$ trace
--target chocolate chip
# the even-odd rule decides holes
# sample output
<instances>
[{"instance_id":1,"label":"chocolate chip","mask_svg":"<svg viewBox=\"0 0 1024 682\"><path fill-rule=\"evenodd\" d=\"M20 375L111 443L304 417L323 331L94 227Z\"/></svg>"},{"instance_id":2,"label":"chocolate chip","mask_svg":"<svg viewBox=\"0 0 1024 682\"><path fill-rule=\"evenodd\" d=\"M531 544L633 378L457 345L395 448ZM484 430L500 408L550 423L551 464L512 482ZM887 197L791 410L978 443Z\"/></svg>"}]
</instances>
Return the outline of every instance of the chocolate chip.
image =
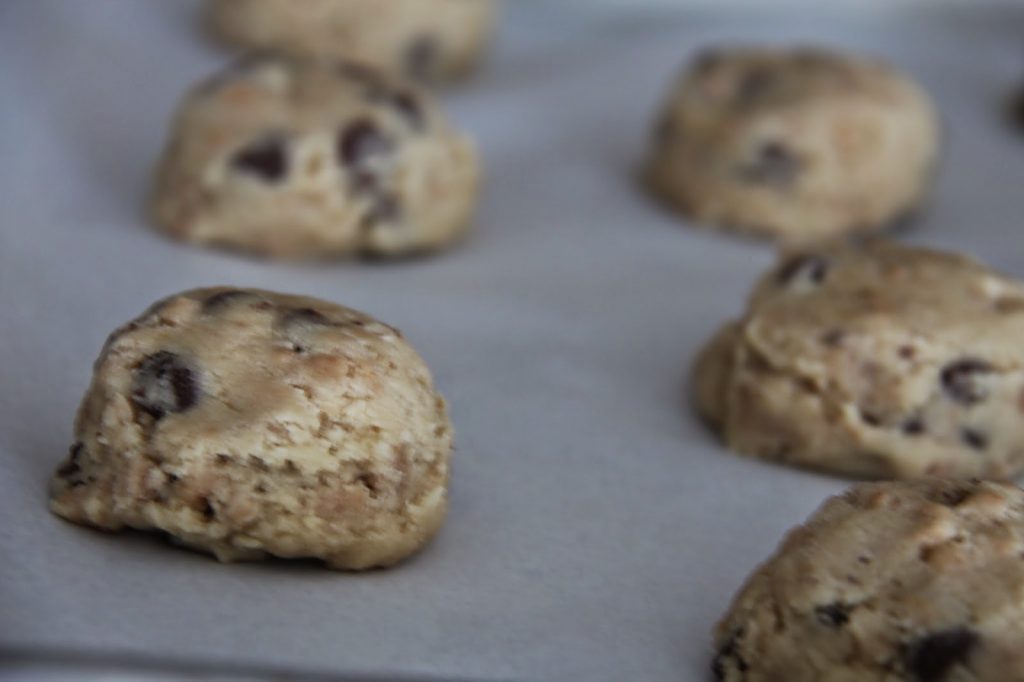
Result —
<instances>
[{"instance_id":1,"label":"chocolate chip","mask_svg":"<svg viewBox=\"0 0 1024 682\"><path fill-rule=\"evenodd\" d=\"M778 78L774 71L764 68L753 68L743 75L739 81L735 90L735 101L738 106L744 108L750 107L760 102L775 88Z\"/></svg>"},{"instance_id":2,"label":"chocolate chip","mask_svg":"<svg viewBox=\"0 0 1024 682\"><path fill-rule=\"evenodd\" d=\"M389 96L386 100L392 107L406 121L409 126L415 130L422 130L425 122L422 108L419 101L413 93L409 92L397 92Z\"/></svg>"},{"instance_id":3,"label":"chocolate chip","mask_svg":"<svg viewBox=\"0 0 1024 682\"><path fill-rule=\"evenodd\" d=\"M906 669L916 682L943 682L955 666L966 663L979 638L977 634L967 628L956 628L926 636L906 647L903 658Z\"/></svg>"},{"instance_id":4,"label":"chocolate chip","mask_svg":"<svg viewBox=\"0 0 1024 682\"><path fill-rule=\"evenodd\" d=\"M212 521L216 516L216 511L208 497L203 497L198 500L197 509L206 521Z\"/></svg>"},{"instance_id":5,"label":"chocolate chip","mask_svg":"<svg viewBox=\"0 0 1024 682\"><path fill-rule=\"evenodd\" d=\"M380 490L380 484L376 475L369 472L363 472L356 476L355 482L367 490L371 497L376 497Z\"/></svg>"},{"instance_id":6,"label":"chocolate chip","mask_svg":"<svg viewBox=\"0 0 1024 682\"><path fill-rule=\"evenodd\" d=\"M850 607L839 602L816 607L815 612L818 622L824 625L835 628L841 627L849 622Z\"/></svg>"},{"instance_id":7,"label":"chocolate chip","mask_svg":"<svg viewBox=\"0 0 1024 682\"><path fill-rule=\"evenodd\" d=\"M779 189L787 188L791 186L802 171L804 164L800 157L782 143L775 141L769 141L762 144L756 151L754 158L739 169L740 178L747 182Z\"/></svg>"},{"instance_id":8,"label":"chocolate chip","mask_svg":"<svg viewBox=\"0 0 1024 682\"><path fill-rule=\"evenodd\" d=\"M240 299L253 296L250 292L238 289L228 289L216 293L203 300L202 309L203 313L210 313Z\"/></svg>"},{"instance_id":9,"label":"chocolate chip","mask_svg":"<svg viewBox=\"0 0 1024 682\"><path fill-rule=\"evenodd\" d=\"M731 634L724 644L719 649L712 661L711 668L716 680L723 682L726 678L726 669L730 664L736 668L739 672L746 672L749 668L747 663L738 651L739 639L743 637L744 632L741 627Z\"/></svg>"},{"instance_id":10,"label":"chocolate chip","mask_svg":"<svg viewBox=\"0 0 1024 682\"><path fill-rule=\"evenodd\" d=\"M937 493L935 500L941 504L952 507L956 507L972 495L971 489L961 488L954 488L952 489L942 490Z\"/></svg>"},{"instance_id":11,"label":"chocolate chip","mask_svg":"<svg viewBox=\"0 0 1024 682\"><path fill-rule=\"evenodd\" d=\"M83 480L79 479L81 472L80 459L85 445L81 442L76 442L70 447L68 458L57 470L57 476L61 478L70 479L71 486L74 487L85 484Z\"/></svg>"},{"instance_id":12,"label":"chocolate chip","mask_svg":"<svg viewBox=\"0 0 1024 682\"><path fill-rule=\"evenodd\" d=\"M993 367L983 360L972 358L964 358L948 365L942 369L940 376L941 384L948 394L956 401L966 405L971 405L984 400L987 396L987 391L977 384L977 375L993 372Z\"/></svg>"},{"instance_id":13,"label":"chocolate chip","mask_svg":"<svg viewBox=\"0 0 1024 682\"><path fill-rule=\"evenodd\" d=\"M416 37L408 45L405 52L404 61L407 74L416 79L428 81L433 79L437 73L439 59L441 55L440 44L434 36L425 34Z\"/></svg>"},{"instance_id":14,"label":"chocolate chip","mask_svg":"<svg viewBox=\"0 0 1024 682\"><path fill-rule=\"evenodd\" d=\"M132 383L131 400L134 405L157 420L169 413L177 413L185 411L195 405L198 399L199 392L194 372L179 355L168 351L162 351L145 357L135 369Z\"/></svg>"},{"instance_id":15,"label":"chocolate chip","mask_svg":"<svg viewBox=\"0 0 1024 682\"><path fill-rule=\"evenodd\" d=\"M777 275L777 281L785 286L798 280L808 280L815 284L822 284L828 272L829 264L823 257L812 254L801 254L790 259L779 268Z\"/></svg>"},{"instance_id":16,"label":"chocolate chip","mask_svg":"<svg viewBox=\"0 0 1024 682\"><path fill-rule=\"evenodd\" d=\"M288 163L285 141L280 135L270 135L238 151L231 159L231 166L240 171L255 175L269 182L276 182L281 180L286 176Z\"/></svg>"},{"instance_id":17,"label":"chocolate chip","mask_svg":"<svg viewBox=\"0 0 1024 682\"><path fill-rule=\"evenodd\" d=\"M870 426L875 427L882 426L883 420L881 416L873 412L862 409L860 411L860 416L863 421Z\"/></svg>"},{"instance_id":18,"label":"chocolate chip","mask_svg":"<svg viewBox=\"0 0 1024 682\"><path fill-rule=\"evenodd\" d=\"M340 164L350 168L354 168L364 165L368 159L389 153L392 148L391 142L383 135L372 121L366 118L357 120L341 131L338 137L336 153Z\"/></svg>"},{"instance_id":19,"label":"chocolate chip","mask_svg":"<svg viewBox=\"0 0 1024 682\"><path fill-rule=\"evenodd\" d=\"M351 176L351 188L353 193L367 198L370 205L362 219L362 227L365 229L373 227L381 222L397 220L401 214L401 203L399 197L382 186L376 175L366 172L357 172Z\"/></svg>"},{"instance_id":20,"label":"chocolate chip","mask_svg":"<svg viewBox=\"0 0 1024 682\"><path fill-rule=\"evenodd\" d=\"M983 450L987 448L989 440L987 436L978 430L966 427L961 430L961 436L964 442L971 447L978 450Z\"/></svg>"},{"instance_id":21,"label":"chocolate chip","mask_svg":"<svg viewBox=\"0 0 1024 682\"><path fill-rule=\"evenodd\" d=\"M305 307L301 308L292 308L282 311L282 323L287 325L297 324L328 325L332 323L322 312L310 307Z\"/></svg>"},{"instance_id":22,"label":"chocolate chip","mask_svg":"<svg viewBox=\"0 0 1024 682\"><path fill-rule=\"evenodd\" d=\"M832 329L821 335L821 342L825 345L832 347L840 347L845 337L844 331L840 329Z\"/></svg>"},{"instance_id":23,"label":"chocolate chip","mask_svg":"<svg viewBox=\"0 0 1024 682\"><path fill-rule=\"evenodd\" d=\"M904 434L910 436L916 436L925 432L925 425L921 417L909 417L902 425L901 429Z\"/></svg>"},{"instance_id":24,"label":"chocolate chip","mask_svg":"<svg viewBox=\"0 0 1024 682\"><path fill-rule=\"evenodd\" d=\"M396 195L386 192L381 192L374 195L369 211L363 216L364 227L371 227L384 222L394 222L401 216L401 203Z\"/></svg>"}]
</instances>

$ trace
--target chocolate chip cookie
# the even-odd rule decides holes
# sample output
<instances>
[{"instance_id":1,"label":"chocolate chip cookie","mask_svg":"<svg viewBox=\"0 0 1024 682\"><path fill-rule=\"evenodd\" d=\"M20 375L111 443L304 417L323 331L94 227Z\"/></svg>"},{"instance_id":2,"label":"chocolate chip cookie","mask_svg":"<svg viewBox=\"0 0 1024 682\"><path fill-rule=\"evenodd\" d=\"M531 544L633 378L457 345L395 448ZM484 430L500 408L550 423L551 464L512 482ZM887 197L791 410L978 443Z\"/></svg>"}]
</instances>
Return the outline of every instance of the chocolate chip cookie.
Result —
<instances>
[{"instance_id":1,"label":"chocolate chip cookie","mask_svg":"<svg viewBox=\"0 0 1024 682\"><path fill-rule=\"evenodd\" d=\"M392 564L415 552L437 532L445 516L452 433L444 401L434 388L426 365L398 331L359 312L319 300L249 289L216 288L188 291L163 300L110 336L97 362L75 424L75 442L51 482L51 509L70 521L109 530L132 528L163 531L183 544L212 553L223 561L257 559L266 556L319 558L335 569L359 569Z\"/></svg>"},{"instance_id":2,"label":"chocolate chip cookie","mask_svg":"<svg viewBox=\"0 0 1024 682\"><path fill-rule=\"evenodd\" d=\"M810 49L725 49L706 52L697 57L672 88L654 133L648 175L652 188L682 213L696 222L760 235L788 242L807 243L838 235L878 230L906 216L923 201L932 179L940 144L940 123L932 103L920 86L882 62Z\"/></svg>"},{"instance_id":3,"label":"chocolate chip cookie","mask_svg":"<svg viewBox=\"0 0 1024 682\"><path fill-rule=\"evenodd\" d=\"M1024 452L1024 284L995 273L963 256L873 240L865 244L833 246L790 254L759 281L742 318L725 326L703 351L694 365L698 408L720 432L729 448L757 457L865 477L955 476L1010 477L1023 469Z\"/></svg>"},{"instance_id":4,"label":"chocolate chip cookie","mask_svg":"<svg viewBox=\"0 0 1024 682\"><path fill-rule=\"evenodd\" d=\"M326 58L350 58L368 63L388 72L430 82L449 80L472 71L486 50L494 23L496 3L491 0L300 0L210 0L208 17L213 33L229 44L248 50L272 51L295 56Z\"/></svg>"},{"instance_id":5,"label":"chocolate chip cookie","mask_svg":"<svg viewBox=\"0 0 1024 682\"><path fill-rule=\"evenodd\" d=\"M714 678L722 682L1022 682L1024 673L1024 491L1007 483L932 480L862 484L829 501L802 526L790 532L775 554L750 577L715 630Z\"/></svg>"},{"instance_id":6,"label":"chocolate chip cookie","mask_svg":"<svg viewBox=\"0 0 1024 682\"><path fill-rule=\"evenodd\" d=\"M194 89L181 108L158 171L152 206L153 221L170 235L194 243L227 247L278 258L306 258L354 255L399 256L435 249L458 238L470 225L478 194L479 166L473 142L451 128L431 95L353 62L334 63L259 58L238 64Z\"/></svg>"}]
</instances>

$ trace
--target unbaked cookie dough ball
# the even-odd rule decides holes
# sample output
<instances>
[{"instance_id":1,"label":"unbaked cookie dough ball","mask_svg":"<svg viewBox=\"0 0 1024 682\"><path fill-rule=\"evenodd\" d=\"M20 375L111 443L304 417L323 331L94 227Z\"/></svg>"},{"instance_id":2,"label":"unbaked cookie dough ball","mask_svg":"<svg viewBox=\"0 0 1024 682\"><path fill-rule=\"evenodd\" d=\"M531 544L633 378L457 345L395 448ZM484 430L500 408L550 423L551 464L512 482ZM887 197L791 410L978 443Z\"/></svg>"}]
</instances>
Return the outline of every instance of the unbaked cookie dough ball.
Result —
<instances>
[{"instance_id":1,"label":"unbaked cookie dough ball","mask_svg":"<svg viewBox=\"0 0 1024 682\"><path fill-rule=\"evenodd\" d=\"M874 240L862 245L833 246L790 254L760 280L741 319L726 325L696 359L694 377L698 407L731 449L759 458L865 477L892 478L930 476L1010 478L1024 468L1024 285L958 255Z\"/></svg>"},{"instance_id":2,"label":"unbaked cookie dough ball","mask_svg":"<svg viewBox=\"0 0 1024 682\"><path fill-rule=\"evenodd\" d=\"M455 240L470 227L477 199L480 171L474 144L465 136L453 130L430 95L352 62L332 63L260 58L239 64L194 89L182 105L158 170L151 211L157 226L174 237L199 244L222 246L278 258L307 258L355 255L382 257L406 255L436 249Z\"/></svg>"},{"instance_id":3,"label":"unbaked cookie dough ball","mask_svg":"<svg viewBox=\"0 0 1024 682\"><path fill-rule=\"evenodd\" d=\"M94 367L94 376L77 415L74 444L51 482L51 509L70 521L107 530L130 528L162 531L185 545L214 554L221 561L260 559L266 555L291 558L319 558L336 569L362 569L393 564L415 552L434 536L445 517L452 432L443 398L434 389L428 368L398 331L359 312L319 300L249 289L212 288L189 291L161 301L111 335Z\"/></svg>"},{"instance_id":4,"label":"unbaked cookie dough ball","mask_svg":"<svg viewBox=\"0 0 1024 682\"><path fill-rule=\"evenodd\" d=\"M791 531L774 555L751 575L716 629L713 674L721 682L1024 682L1024 491L1009 483L932 481L864 484L826 502L804 525Z\"/></svg>"},{"instance_id":5,"label":"unbaked cookie dough ball","mask_svg":"<svg viewBox=\"0 0 1024 682\"><path fill-rule=\"evenodd\" d=\"M479 62L489 43L495 17L496 3L492 0L210 0L208 19L213 32L225 42L246 50L265 50L303 57L349 58L364 61L388 72L430 82L452 79L466 74Z\"/></svg>"},{"instance_id":6,"label":"unbaked cookie dough ball","mask_svg":"<svg viewBox=\"0 0 1024 682\"><path fill-rule=\"evenodd\" d=\"M940 122L930 99L918 85L882 62L813 50L736 49L707 52L697 59L674 86L656 127L647 176L654 190L686 216L702 224L760 235L791 243L806 243L840 235L883 229L906 216L922 203L931 183L940 147Z\"/></svg>"}]
</instances>

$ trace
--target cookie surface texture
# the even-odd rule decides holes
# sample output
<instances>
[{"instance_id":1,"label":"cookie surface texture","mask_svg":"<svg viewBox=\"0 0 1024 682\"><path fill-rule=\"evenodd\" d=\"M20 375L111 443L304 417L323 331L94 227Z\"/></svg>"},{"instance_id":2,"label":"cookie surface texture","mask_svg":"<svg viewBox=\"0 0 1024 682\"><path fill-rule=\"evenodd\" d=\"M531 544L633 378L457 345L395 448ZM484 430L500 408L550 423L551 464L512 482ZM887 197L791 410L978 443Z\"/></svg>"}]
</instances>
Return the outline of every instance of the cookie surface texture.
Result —
<instances>
[{"instance_id":1,"label":"cookie surface texture","mask_svg":"<svg viewBox=\"0 0 1024 682\"><path fill-rule=\"evenodd\" d=\"M429 82L447 81L466 75L478 64L487 48L495 21L496 3L490 0L210 0L208 20L213 33L225 42L245 50L271 51L292 56L323 58L347 58L369 63L386 72Z\"/></svg>"},{"instance_id":2,"label":"cookie surface texture","mask_svg":"<svg viewBox=\"0 0 1024 682\"><path fill-rule=\"evenodd\" d=\"M189 291L165 299L111 335L95 365L93 378L75 421L75 443L51 482L51 509L67 520L108 530L128 528L162 531L181 543L213 554L223 561L258 559L268 555L290 558L316 558L339 570L391 565L416 551L436 533L445 517L452 431L445 406L423 361L398 331L354 310L315 299L248 289L213 288Z\"/></svg>"},{"instance_id":3,"label":"cookie surface texture","mask_svg":"<svg viewBox=\"0 0 1024 682\"><path fill-rule=\"evenodd\" d=\"M474 143L451 127L430 94L351 62L335 63L259 58L238 64L192 90L181 107L157 173L151 210L155 225L173 237L193 243L230 248L285 259L349 256L400 256L434 250L456 240L470 227L477 200L480 171Z\"/></svg>"},{"instance_id":4,"label":"cookie surface texture","mask_svg":"<svg viewBox=\"0 0 1024 682\"><path fill-rule=\"evenodd\" d=\"M940 125L934 106L920 86L882 62L816 50L737 49L705 52L694 61L671 89L655 130L647 173L652 189L686 217L699 224L757 235L788 243L806 244L842 235L876 231L903 220L921 205L931 184L940 146Z\"/></svg>"},{"instance_id":5,"label":"cookie surface texture","mask_svg":"<svg viewBox=\"0 0 1024 682\"><path fill-rule=\"evenodd\" d=\"M1001 478L1018 474L1024 462L1024 365L1024 286L963 256L877 240L858 245L836 246L788 254L758 282L742 318L725 326L708 344L695 362L694 378L697 407L733 450L765 459L864 477L896 478L928 475Z\"/></svg>"},{"instance_id":6,"label":"cookie surface texture","mask_svg":"<svg viewBox=\"0 0 1024 682\"><path fill-rule=\"evenodd\" d=\"M773 557L754 571L715 630L714 678L722 682L1022 682L1024 670L1024 492L1011 484L933 480L863 484L830 500L802 526L790 532Z\"/></svg>"}]
</instances>

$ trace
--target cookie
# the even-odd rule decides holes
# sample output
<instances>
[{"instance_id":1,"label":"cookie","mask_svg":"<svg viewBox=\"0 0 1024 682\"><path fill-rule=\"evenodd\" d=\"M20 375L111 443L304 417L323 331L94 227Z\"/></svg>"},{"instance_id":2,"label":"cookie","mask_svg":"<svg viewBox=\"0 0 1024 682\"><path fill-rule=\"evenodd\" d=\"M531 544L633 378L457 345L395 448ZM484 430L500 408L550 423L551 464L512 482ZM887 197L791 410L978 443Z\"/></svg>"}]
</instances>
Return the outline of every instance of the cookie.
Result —
<instances>
[{"instance_id":1,"label":"cookie","mask_svg":"<svg viewBox=\"0 0 1024 682\"><path fill-rule=\"evenodd\" d=\"M648 170L650 185L671 205L697 223L754 234L791 243L807 243L841 235L878 230L903 219L922 203L930 186L940 146L939 118L927 95L915 83L882 62L813 50L737 49L705 52L683 73L669 95L654 134Z\"/></svg>"},{"instance_id":2,"label":"cookie","mask_svg":"<svg viewBox=\"0 0 1024 682\"><path fill-rule=\"evenodd\" d=\"M337 570L391 565L418 550L437 532L445 516L452 433L444 401L434 388L428 368L398 331L356 311L315 299L250 289L214 288L188 291L161 301L110 336L95 365L93 379L77 414L74 445L51 481L51 509L70 521L107 530L130 528L162 531L182 544L214 554L223 561L259 559L265 556L318 558Z\"/></svg>"},{"instance_id":3,"label":"cookie","mask_svg":"<svg viewBox=\"0 0 1024 682\"><path fill-rule=\"evenodd\" d=\"M427 93L385 77L362 65L260 58L241 63L195 88L182 105L158 171L151 211L156 224L173 237L194 243L226 247L277 258L314 258L360 255L381 257L400 256L436 249L459 238L470 225L478 196L479 166L473 142L451 128L433 98Z\"/></svg>"},{"instance_id":4,"label":"cookie","mask_svg":"<svg viewBox=\"0 0 1024 682\"><path fill-rule=\"evenodd\" d=\"M1024 460L1024 284L999 275L962 256L875 240L859 245L837 245L790 254L758 282L742 318L725 326L696 359L694 376L698 409L721 433L729 448L760 458L858 476L890 478L931 476L1007 478L1021 471Z\"/></svg>"},{"instance_id":5,"label":"cookie","mask_svg":"<svg viewBox=\"0 0 1024 682\"><path fill-rule=\"evenodd\" d=\"M495 17L495 2L489 0L329 0L210 0L208 17L213 34L228 44L247 50L271 51L294 56L324 58L348 58L366 62L390 73L430 82L449 80L465 75L477 65L488 45Z\"/></svg>"},{"instance_id":6,"label":"cookie","mask_svg":"<svg viewBox=\"0 0 1024 682\"><path fill-rule=\"evenodd\" d=\"M862 484L830 500L802 526L790 532L773 557L754 571L715 630L714 678L723 682L1024 682L1024 491L1013 485L991 482L923 481Z\"/></svg>"}]
</instances>

